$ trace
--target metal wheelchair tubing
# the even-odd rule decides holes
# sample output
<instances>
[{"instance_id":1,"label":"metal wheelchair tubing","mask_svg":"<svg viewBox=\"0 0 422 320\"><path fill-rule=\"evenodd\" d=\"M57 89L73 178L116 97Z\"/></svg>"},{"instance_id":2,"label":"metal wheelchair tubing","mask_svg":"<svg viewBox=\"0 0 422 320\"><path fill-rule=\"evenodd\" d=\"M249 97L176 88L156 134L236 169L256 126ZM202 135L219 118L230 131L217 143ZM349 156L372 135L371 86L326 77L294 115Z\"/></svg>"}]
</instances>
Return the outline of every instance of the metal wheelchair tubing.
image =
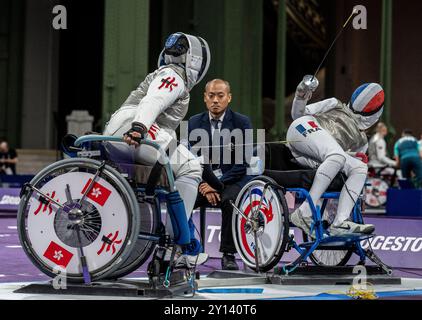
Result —
<instances>
[{"instance_id":1,"label":"metal wheelchair tubing","mask_svg":"<svg viewBox=\"0 0 422 320\"><path fill-rule=\"evenodd\" d=\"M105 161L102 161L101 165L98 168L94 176L86 189L86 190L81 198L78 202L78 207L80 208L87 195L91 190L96 180L103 170L105 166Z\"/></svg>"},{"instance_id":2,"label":"metal wheelchair tubing","mask_svg":"<svg viewBox=\"0 0 422 320\"><path fill-rule=\"evenodd\" d=\"M300 188L297 190L302 190L299 192L302 192L311 208L313 219L313 223L311 226L311 234L313 233L312 232L316 225L316 233L317 239L322 239L323 235L322 224L322 219L320 211L319 206L315 206L310 196L309 191L308 191L304 189Z\"/></svg>"},{"instance_id":3,"label":"metal wheelchair tubing","mask_svg":"<svg viewBox=\"0 0 422 320\"><path fill-rule=\"evenodd\" d=\"M287 191L295 192L299 193L299 197L307 200L311 208L312 213L314 222L311 227L311 234L316 222L319 222L317 226L316 234L316 238L313 245L308 249L302 249L293 239L293 247L301 256L291 264L296 264L293 269L288 272L292 272L296 268L300 261L304 261L316 250L320 243L323 237L322 214L323 210L320 212L319 206L315 206L307 190L302 188L287 188ZM359 203L359 198L355 203L353 210L353 217L356 222L362 221L361 213L358 207ZM321 198L324 199L323 205L324 211L325 209L324 202L330 199L339 199L339 193L332 193L324 193ZM358 241L356 243L356 250L362 262L366 256L363 249Z\"/></svg>"},{"instance_id":4,"label":"metal wheelchair tubing","mask_svg":"<svg viewBox=\"0 0 422 320\"><path fill-rule=\"evenodd\" d=\"M257 219L258 219L258 215L261 209L263 198L264 200L265 194L268 188L268 187L272 184L268 182L264 185L262 194L258 208L253 213L257 216L252 218ZM250 209L253 210L253 208Z\"/></svg>"},{"instance_id":5,"label":"metal wheelchair tubing","mask_svg":"<svg viewBox=\"0 0 422 320\"><path fill-rule=\"evenodd\" d=\"M140 232L138 235L138 239L144 240L157 242L158 243L161 237L161 235L157 234L153 234ZM161 195L166 195L170 192L164 189L156 189L156 193L155 195L159 197ZM162 223L161 214L160 210L159 209L159 205L162 201L158 200L157 209L154 211L158 211L156 213L158 221ZM145 187L140 187L133 189L137 192L145 192Z\"/></svg>"},{"instance_id":6,"label":"metal wheelchair tubing","mask_svg":"<svg viewBox=\"0 0 422 320\"><path fill-rule=\"evenodd\" d=\"M285 273L287 275L292 272L298 267L301 262L306 262L307 258L316 250L320 243L320 240L316 239L314 244L307 250L306 249L299 251L300 255L296 260L290 263L283 266L283 270ZM295 248L297 251L296 247Z\"/></svg>"}]
</instances>

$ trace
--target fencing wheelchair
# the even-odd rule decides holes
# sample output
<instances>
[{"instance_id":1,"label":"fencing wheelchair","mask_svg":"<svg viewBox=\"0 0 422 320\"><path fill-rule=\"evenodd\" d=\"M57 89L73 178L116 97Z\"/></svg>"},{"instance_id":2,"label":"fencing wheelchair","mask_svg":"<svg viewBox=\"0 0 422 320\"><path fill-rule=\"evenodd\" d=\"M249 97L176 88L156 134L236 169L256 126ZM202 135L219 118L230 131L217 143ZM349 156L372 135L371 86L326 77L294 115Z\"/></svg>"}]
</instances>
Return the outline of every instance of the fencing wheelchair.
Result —
<instances>
[{"instance_id":1,"label":"fencing wheelchair","mask_svg":"<svg viewBox=\"0 0 422 320\"><path fill-rule=\"evenodd\" d=\"M367 257L389 274L393 273L391 268L387 266L375 255L371 249L363 249L360 242L366 240L374 235L352 234L345 236L327 236L324 232L335 218L335 208L330 208L329 202L339 198L340 191L345 182L345 178L340 174L333 180L327 191L323 195L321 204L313 203L308 191L311 187L316 170L305 169L292 162L293 157L286 145L276 144L266 144L265 149L265 169L264 174L253 179L242 188L233 206L232 232L236 248L241 258L246 265L258 272L267 272L277 265L285 252L295 248L299 255L293 262L284 265L281 270L285 275L293 272L299 265L308 263L308 257L315 265L331 267L346 265L353 253L359 255L359 264L364 264ZM308 200L311 208L314 222L310 230L315 232L315 239L308 239L307 235L303 233L303 243L297 243L290 229L289 212L285 196L287 192L293 192L298 201ZM357 223L363 223L361 208L362 196L356 202L350 218Z\"/></svg>"},{"instance_id":2,"label":"fencing wheelchair","mask_svg":"<svg viewBox=\"0 0 422 320\"><path fill-rule=\"evenodd\" d=\"M50 165L37 174L32 181L22 188L18 217L18 230L23 249L36 267L49 276L55 277L60 270L70 282L83 282L87 283L101 279L115 279L125 276L143 265L149 258L148 275L151 285L155 286L162 285L169 287L171 273L175 269L174 258L180 248L190 242L190 234L183 202L174 184L174 177L167 155L156 143L146 140L139 141L160 151L161 157L153 167L144 167L135 165L133 155L120 152L119 146L125 145L120 138L97 135L87 135L79 138L68 136L63 140L64 150L71 158L62 160ZM166 205L173 232L173 238L166 233L160 207ZM195 272L194 266L184 270L186 276L184 280L194 282Z\"/></svg>"}]
</instances>

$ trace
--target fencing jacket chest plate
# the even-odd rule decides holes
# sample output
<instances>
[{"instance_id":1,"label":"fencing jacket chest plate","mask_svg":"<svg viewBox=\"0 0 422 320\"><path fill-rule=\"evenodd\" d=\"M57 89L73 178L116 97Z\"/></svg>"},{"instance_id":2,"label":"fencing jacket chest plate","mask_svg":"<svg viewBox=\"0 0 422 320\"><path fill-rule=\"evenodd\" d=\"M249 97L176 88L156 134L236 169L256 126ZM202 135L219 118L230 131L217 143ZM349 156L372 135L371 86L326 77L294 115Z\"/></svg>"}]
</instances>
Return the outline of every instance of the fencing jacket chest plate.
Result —
<instances>
[{"instance_id":1,"label":"fencing jacket chest plate","mask_svg":"<svg viewBox=\"0 0 422 320\"><path fill-rule=\"evenodd\" d=\"M357 121L354 118L354 114L350 111L346 105L338 101L338 105L329 111L313 115L321 126L332 135L343 149L345 151L350 151L354 152L359 150L368 143L366 133L359 130Z\"/></svg>"}]
</instances>

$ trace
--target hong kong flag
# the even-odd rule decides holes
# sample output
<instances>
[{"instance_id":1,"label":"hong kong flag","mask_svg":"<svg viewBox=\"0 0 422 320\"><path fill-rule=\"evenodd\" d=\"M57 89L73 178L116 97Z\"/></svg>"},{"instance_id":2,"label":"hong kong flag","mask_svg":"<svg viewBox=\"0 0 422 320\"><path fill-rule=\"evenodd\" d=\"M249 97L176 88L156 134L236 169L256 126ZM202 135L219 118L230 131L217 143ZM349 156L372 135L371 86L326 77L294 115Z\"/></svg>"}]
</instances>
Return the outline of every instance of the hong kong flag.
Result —
<instances>
[{"instance_id":1,"label":"hong kong flag","mask_svg":"<svg viewBox=\"0 0 422 320\"><path fill-rule=\"evenodd\" d=\"M104 205L108 199L111 193L111 191L102 185L96 182L95 181L93 185L91 188L88 192L87 197L99 204L100 206L104 206ZM89 186L92 180L93 179L89 179L88 181L81 192L81 194L84 194L86 190Z\"/></svg>"},{"instance_id":2,"label":"hong kong flag","mask_svg":"<svg viewBox=\"0 0 422 320\"><path fill-rule=\"evenodd\" d=\"M47 249L43 255L48 259L56 264L65 268L66 268L73 256L73 254L53 241L51 241L50 244Z\"/></svg>"}]
</instances>

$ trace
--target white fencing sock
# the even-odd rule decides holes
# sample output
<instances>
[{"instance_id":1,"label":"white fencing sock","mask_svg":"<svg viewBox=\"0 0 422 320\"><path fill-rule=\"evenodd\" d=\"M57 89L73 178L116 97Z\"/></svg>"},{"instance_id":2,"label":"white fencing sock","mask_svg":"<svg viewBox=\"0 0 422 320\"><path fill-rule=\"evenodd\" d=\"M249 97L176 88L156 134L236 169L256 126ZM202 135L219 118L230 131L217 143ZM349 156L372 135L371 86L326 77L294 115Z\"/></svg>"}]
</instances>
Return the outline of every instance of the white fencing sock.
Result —
<instances>
[{"instance_id":1,"label":"white fencing sock","mask_svg":"<svg viewBox=\"0 0 422 320\"><path fill-rule=\"evenodd\" d=\"M349 218L355 204L364 186L366 180L367 174L367 169L366 165L362 163L363 164L352 169L348 173L349 176L345 184L342 189L339 199L337 214L333 222L333 226L338 226L344 221Z\"/></svg>"},{"instance_id":2,"label":"white fencing sock","mask_svg":"<svg viewBox=\"0 0 422 320\"><path fill-rule=\"evenodd\" d=\"M328 156L324 162L318 167L312 186L309 192L311 198L315 206L322 195L327 189L333 180L340 170L342 170L346 160L345 156L340 154L334 154ZM299 207L300 213L304 216L312 216L312 212L307 200Z\"/></svg>"},{"instance_id":3,"label":"white fencing sock","mask_svg":"<svg viewBox=\"0 0 422 320\"><path fill-rule=\"evenodd\" d=\"M200 181L194 177L183 176L176 179L175 184L177 190L178 190L181 197L184 203L187 217L189 219L193 211L197 196L198 192L198 188Z\"/></svg>"}]
</instances>

